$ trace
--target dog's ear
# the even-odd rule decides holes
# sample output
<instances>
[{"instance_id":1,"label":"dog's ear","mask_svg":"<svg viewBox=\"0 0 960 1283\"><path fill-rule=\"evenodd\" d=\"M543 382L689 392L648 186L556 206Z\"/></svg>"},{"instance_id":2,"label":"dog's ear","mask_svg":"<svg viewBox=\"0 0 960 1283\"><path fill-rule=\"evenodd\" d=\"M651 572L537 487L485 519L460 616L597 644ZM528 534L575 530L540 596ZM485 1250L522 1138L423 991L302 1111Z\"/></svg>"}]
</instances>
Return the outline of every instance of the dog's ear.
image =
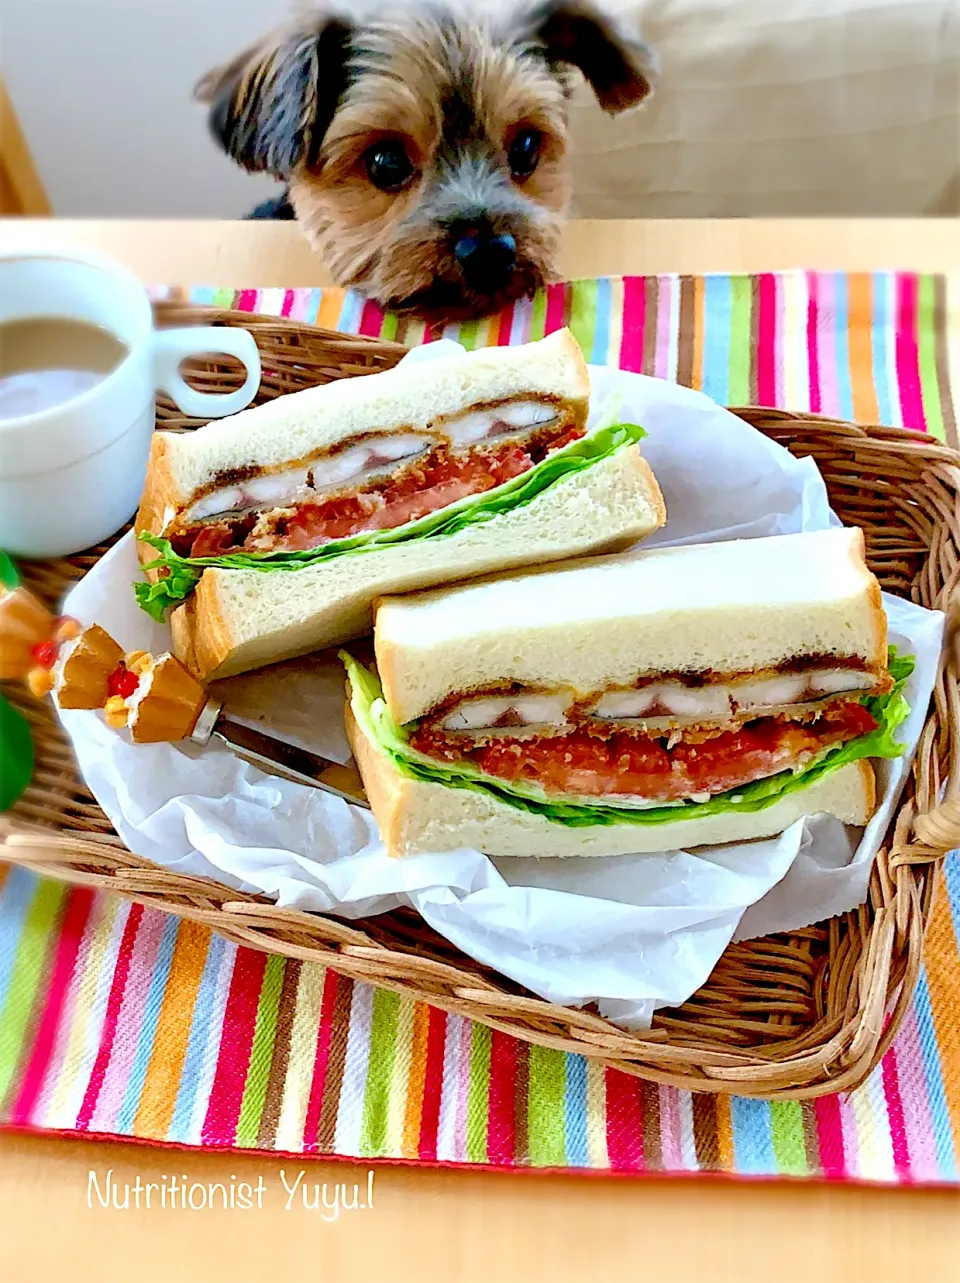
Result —
<instances>
[{"instance_id":1,"label":"dog's ear","mask_svg":"<svg viewBox=\"0 0 960 1283\"><path fill-rule=\"evenodd\" d=\"M209 123L214 138L232 159L249 171L267 172L286 179L298 166L313 159L346 85L346 66L352 29L346 20L332 17L277 31L226 64L209 72L194 89L195 99L210 106Z\"/></svg>"},{"instance_id":2,"label":"dog's ear","mask_svg":"<svg viewBox=\"0 0 960 1283\"><path fill-rule=\"evenodd\" d=\"M623 27L619 21L586 0L546 0L531 10L530 19L534 38L544 49L552 66L567 64L578 69L590 85L601 107L612 115L638 105L651 94L656 74L656 60L652 52Z\"/></svg>"}]
</instances>

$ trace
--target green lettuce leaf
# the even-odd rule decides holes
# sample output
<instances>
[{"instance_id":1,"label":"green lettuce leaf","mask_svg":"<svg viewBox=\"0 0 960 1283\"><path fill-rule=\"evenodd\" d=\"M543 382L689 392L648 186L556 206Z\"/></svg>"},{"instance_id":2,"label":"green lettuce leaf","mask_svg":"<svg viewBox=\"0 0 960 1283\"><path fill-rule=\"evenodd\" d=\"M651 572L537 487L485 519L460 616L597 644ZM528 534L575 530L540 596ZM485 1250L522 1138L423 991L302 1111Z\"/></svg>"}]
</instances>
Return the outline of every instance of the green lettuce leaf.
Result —
<instances>
[{"instance_id":1,"label":"green lettuce leaf","mask_svg":"<svg viewBox=\"0 0 960 1283\"><path fill-rule=\"evenodd\" d=\"M408 742L409 727L398 727L388 712L377 676L342 650L339 654L351 680L351 710L364 733L388 757L399 772L411 778L481 792L507 804L569 827L621 824L654 825L682 819L720 814L733 810L752 812L762 810L843 766L864 758L896 758L905 751L894 735L910 711L902 690L916 663L912 656L899 656L891 646L887 665L895 683L890 693L861 700L878 723L876 730L825 752L796 772L788 770L711 798L705 802L682 801L665 805L636 806L600 803L588 798L556 800L530 784L501 781L464 762L453 765L438 762L414 750Z\"/></svg>"},{"instance_id":2,"label":"green lettuce leaf","mask_svg":"<svg viewBox=\"0 0 960 1283\"><path fill-rule=\"evenodd\" d=\"M140 538L157 546L164 544L170 553L148 564L150 569L165 565L169 571L167 575L153 583L140 581L134 583L134 592L138 605L159 624L164 622L167 609L185 599L195 588L202 574L202 570L194 570L185 559L179 558L172 550L166 540L155 541L152 536L143 534Z\"/></svg>"},{"instance_id":3,"label":"green lettuce leaf","mask_svg":"<svg viewBox=\"0 0 960 1283\"><path fill-rule=\"evenodd\" d=\"M346 555L356 555L415 540L450 536L526 505L560 480L595 465L627 446L637 443L647 434L641 426L627 423L600 425L586 436L552 453L532 469L491 491L468 497L417 520L389 530L367 532L324 544L314 549L263 554L233 553L220 556L191 558L178 555L167 540L144 532L138 537L155 548L161 554L145 568L168 572L154 583L135 583L134 588L139 606L161 623L166 609L188 596L207 567L264 571L280 570L295 571Z\"/></svg>"},{"instance_id":4,"label":"green lettuce leaf","mask_svg":"<svg viewBox=\"0 0 960 1283\"><path fill-rule=\"evenodd\" d=\"M15 565L9 556L5 551L0 550L0 584L12 591L18 587L20 579Z\"/></svg>"}]
</instances>

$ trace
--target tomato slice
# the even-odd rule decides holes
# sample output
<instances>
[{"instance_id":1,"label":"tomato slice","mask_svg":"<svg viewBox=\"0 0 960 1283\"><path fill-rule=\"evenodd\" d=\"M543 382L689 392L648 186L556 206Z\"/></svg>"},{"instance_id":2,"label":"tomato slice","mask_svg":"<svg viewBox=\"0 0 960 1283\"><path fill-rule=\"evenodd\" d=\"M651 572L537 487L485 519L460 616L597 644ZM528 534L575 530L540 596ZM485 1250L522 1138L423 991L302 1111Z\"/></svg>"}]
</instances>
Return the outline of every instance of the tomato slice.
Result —
<instances>
[{"instance_id":1,"label":"tomato slice","mask_svg":"<svg viewBox=\"0 0 960 1283\"><path fill-rule=\"evenodd\" d=\"M537 784L549 794L633 796L663 802L699 795L723 793L798 765L834 744L845 742L873 730L877 724L867 709L856 701L838 701L814 721L805 723L775 718L762 718L698 742L680 741L670 747L668 740L620 730L606 737L584 728L565 735L520 739L499 736L479 745L429 729L415 731L410 740L414 749L448 762L468 761L485 773L510 782L523 781Z\"/></svg>"},{"instance_id":2,"label":"tomato slice","mask_svg":"<svg viewBox=\"0 0 960 1283\"><path fill-rule=\"evenodd\" d=\"M230 523L223 522L208 525L201 528L199 533L187 548L178 547L178 541L174 541L175 550L187 556L201 557L218 556L231 550L236 544L236 530Z\"/></svg>"},{"instance_id":3,"label":"tomato slice","mask_svg":"<svg viewBox=\"0 0 960 1283\"><path fill-rule=\"evenodd\" d=\"M176 551L193 556L215 556L234 551L256 552L301 551L369 531L395 528L443 509L463 499L493 489L526 472L550 452L584 435L580 429L565 429L553 440L540 440L527 446L515 442L452 453L445 449L434 450L424 461L361 491L301 502L292 514L276 517L271 535L254 535L256 513L207 523L177 536L173 541Z\"/></svg>"},{"instance_id":4,"label":"tomato slice","mask_svg":"<svg viewBox=\"0 0 960 1283\"><path fill-rule=\"evenodd\" d=\"M606 741L585 735L575 734L539 740L496 742L484 746L471 755L474 763L485 773L509 780L524 780L540 784L548 792L585 794L626 793L646 796L651 788L661 793L670 777L671 767L669 755L657 740L631 740L627 735L615 735Z\"/></svg>"}]
</instances>

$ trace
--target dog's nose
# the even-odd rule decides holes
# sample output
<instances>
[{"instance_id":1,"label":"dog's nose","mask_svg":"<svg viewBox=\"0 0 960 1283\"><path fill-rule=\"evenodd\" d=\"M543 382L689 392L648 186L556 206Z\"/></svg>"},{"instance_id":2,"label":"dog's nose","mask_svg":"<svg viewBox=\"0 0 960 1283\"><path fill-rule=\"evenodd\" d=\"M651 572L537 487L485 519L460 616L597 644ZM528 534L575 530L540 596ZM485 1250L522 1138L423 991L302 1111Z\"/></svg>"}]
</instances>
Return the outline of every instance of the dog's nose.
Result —
<instances>
[{"instance_id":1,"label":"dog's nose","mask_svg":"<svg viewBox=\"0 0 960 1283\"><path fill-rule=\"evenodd\" d=\"M507 283L516 263L517 251L515 238L508 233L496 234L489 230L474 226L461 230L454 243L454 254L465 280L473 288L491 294Z\"/></svg>"}]
</instances>

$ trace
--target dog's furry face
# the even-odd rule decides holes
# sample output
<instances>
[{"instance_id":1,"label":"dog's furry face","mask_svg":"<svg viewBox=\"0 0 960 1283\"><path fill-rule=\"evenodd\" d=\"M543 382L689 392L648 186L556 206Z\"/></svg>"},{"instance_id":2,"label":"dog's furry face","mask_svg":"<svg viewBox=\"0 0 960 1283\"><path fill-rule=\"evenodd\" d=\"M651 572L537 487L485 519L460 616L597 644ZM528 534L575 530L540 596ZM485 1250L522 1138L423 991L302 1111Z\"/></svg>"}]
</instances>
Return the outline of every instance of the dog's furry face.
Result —
<instances>
[{"instance_id":1,"label":"dog's furry face","mask_svg":"<svg viewBox=\"0 0 960 1283\"><path fill-rule=\"evenodd\" d=\"M583 71L605 110L618 111L642 101L651 86L646 54L589 5L549 2L531 10L491 13L488 0L479 18L431 5L379 13L363 23L326 15L306 19L205 78L197 93L211 104L211 128L227 152L248 169L265 170L287 180L292 204L309 238L342 284L360 285L385 303L443 317L481 314L534 289L553 272L561 222L570 195L566 148L566 107L571 66Z\"/></svg>"}]
</instances>

